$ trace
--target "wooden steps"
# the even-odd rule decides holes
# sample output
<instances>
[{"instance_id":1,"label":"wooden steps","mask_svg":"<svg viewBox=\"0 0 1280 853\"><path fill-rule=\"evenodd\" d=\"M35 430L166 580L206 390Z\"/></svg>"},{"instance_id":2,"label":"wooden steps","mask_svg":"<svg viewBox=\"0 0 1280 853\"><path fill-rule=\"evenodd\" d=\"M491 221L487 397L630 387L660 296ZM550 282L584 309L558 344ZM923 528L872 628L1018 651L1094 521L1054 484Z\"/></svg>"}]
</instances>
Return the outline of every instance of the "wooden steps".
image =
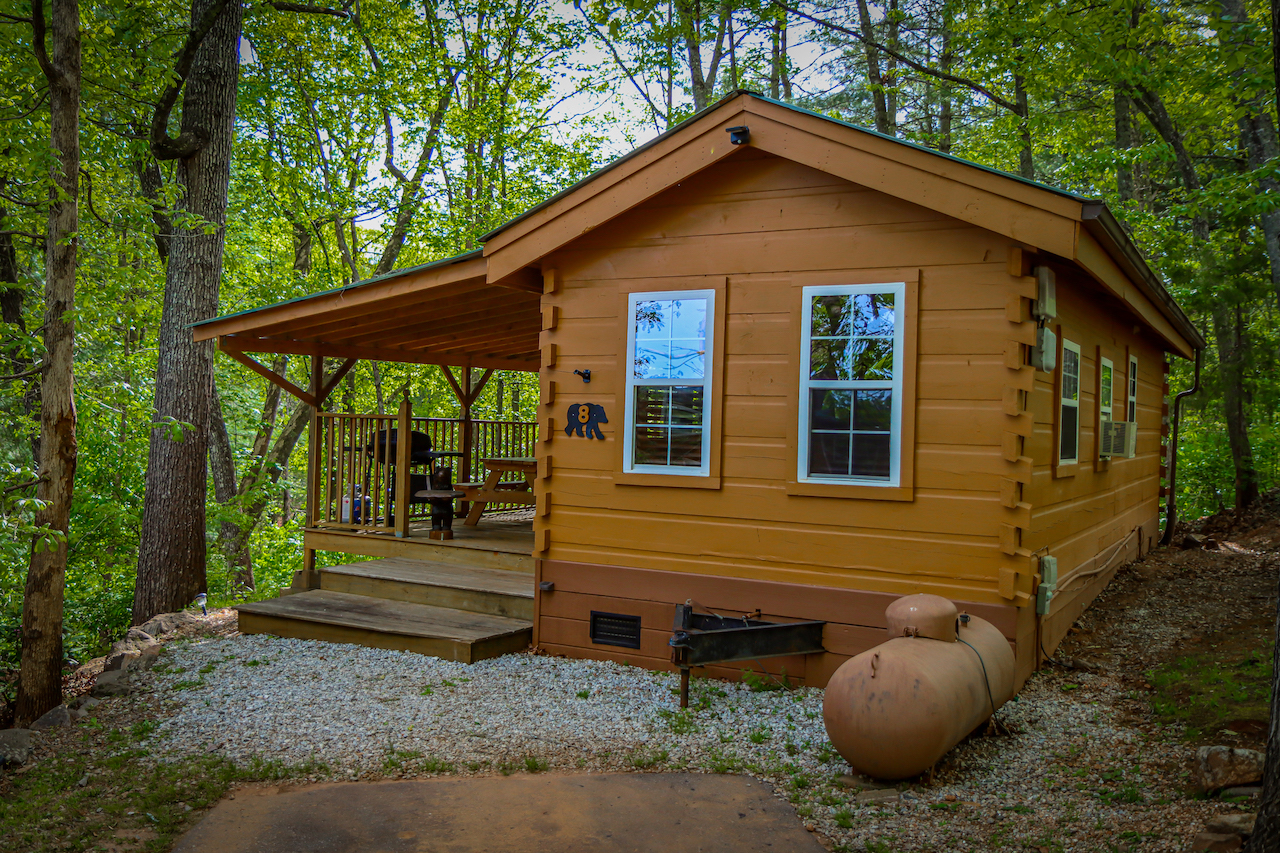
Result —
<instances>
[{"instance_id":1,"label":"wooden steps","mask_svg":"<svg viewBox=\"0 0 1280 853\"><path fill-rule=\"evenodd\" d=\"M328 567L320 571L321 589L391 600L423 604L532 621L534 596L533 579L529 574L500 569L474 567L404 558L386 558Z\"/></svg>"},{"instance_id":2,"label":"wooden steps","mask_svg":"<svg viewBox=\"0 0 1280 853\"><path fill-rule=\"evenodd\" d=\"M268 633L290 638L313 639L416 652L467 663L526 649L532 640L533 576L520 571L400 558L386 558L320 569L321 588L238 606L241 633Z\"/></svg>"}]
</instances>

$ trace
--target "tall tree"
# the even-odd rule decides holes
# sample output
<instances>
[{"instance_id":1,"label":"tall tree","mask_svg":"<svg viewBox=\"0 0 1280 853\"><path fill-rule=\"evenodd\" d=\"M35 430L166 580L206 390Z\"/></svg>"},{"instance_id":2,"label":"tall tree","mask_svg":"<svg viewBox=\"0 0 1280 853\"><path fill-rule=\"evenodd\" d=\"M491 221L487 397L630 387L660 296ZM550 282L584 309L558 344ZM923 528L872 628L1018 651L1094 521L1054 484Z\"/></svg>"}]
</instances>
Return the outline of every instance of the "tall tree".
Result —
<instances>
[{"instance_id":1,"label":"tall tree","mask_svg":"<svg viewBox=\"0 0 1280 853\"><path fill-rule=\"evenodd\" d=\"M157 613L181 609L206 586L205 505L210 389L213 382L213 350L211 342L193 343L188 324L216 315L222 270L239 63L239 44L243 11L239 0L192 0L191 31L176 64L177 79L164 93L151 126L151 149L157 159L176 159L176 180L181 189L174 216L157 353L155 415L151 436L133 612L134 624L140 624ZM170 137L167 120L187 74L179 136Z\"/></svg>"},{"instance_id":2,"label":"tall tree","mask_svg":"<svg viewBox=\"0 0 1280 853\"><path fill-rule=\"evenodd\" d=\"M81 87L81 42L78 0L53 0L51 22L46 22L43 0L32 0L32 46L49 88L50 140L53 156L46 237L44 342L45 349L41 383L40 446L37 497L42 503L35 520L52 534L33 541L23 600L21 666L16 711L17 725L26 725L62 702L63 606L69 528L77 449L75 408L73 398L74 320L78 241L78 212L80 159L79 118Z\"/></svg>"}]
</instances>

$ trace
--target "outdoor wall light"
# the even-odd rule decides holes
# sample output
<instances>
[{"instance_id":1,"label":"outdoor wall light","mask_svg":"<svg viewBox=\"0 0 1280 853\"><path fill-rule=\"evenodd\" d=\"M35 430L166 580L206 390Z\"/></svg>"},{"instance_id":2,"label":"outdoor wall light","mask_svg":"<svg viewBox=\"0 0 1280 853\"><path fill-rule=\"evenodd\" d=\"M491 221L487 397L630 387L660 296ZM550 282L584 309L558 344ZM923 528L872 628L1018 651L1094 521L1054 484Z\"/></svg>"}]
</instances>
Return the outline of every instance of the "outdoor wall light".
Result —
<instances>
[{"instance_id":1,"label":"outdoor wall light","mask_svg":"<svg viewBox=\"0 0 1280 853\"><path fill-rule=\"evenodd\" d=\"M730 135L730 140L732 144L739 145L748 143L750 139L750 132L748 126L736 126L725 129Z\"/></svg>"}]
</instances>

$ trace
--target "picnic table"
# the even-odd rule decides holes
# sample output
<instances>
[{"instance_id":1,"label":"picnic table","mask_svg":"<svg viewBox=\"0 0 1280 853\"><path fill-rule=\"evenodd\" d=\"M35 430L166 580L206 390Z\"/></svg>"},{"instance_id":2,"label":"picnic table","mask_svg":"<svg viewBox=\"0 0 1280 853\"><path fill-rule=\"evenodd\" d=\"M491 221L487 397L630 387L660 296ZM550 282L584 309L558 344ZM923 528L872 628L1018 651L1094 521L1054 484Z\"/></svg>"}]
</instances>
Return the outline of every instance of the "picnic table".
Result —
<instances>
[{"instance_id":1,"label":"picnic table","mask_svg":"<svg viewBox=\"0 0 1280 853\"><path fill-rule=\"evenodd\" d=\"M464 525L476 527L488 503L534 505L536 501L533 489L533 483L537 468L536 458L528 457L510 457L506 458L486 458L481 460L486 470L484 483L460 483L455 487L465 494L465 500L471 503ZM521 473L524 478L523 482L500 483L503 473Z\"/></svg>"}]
</instances>

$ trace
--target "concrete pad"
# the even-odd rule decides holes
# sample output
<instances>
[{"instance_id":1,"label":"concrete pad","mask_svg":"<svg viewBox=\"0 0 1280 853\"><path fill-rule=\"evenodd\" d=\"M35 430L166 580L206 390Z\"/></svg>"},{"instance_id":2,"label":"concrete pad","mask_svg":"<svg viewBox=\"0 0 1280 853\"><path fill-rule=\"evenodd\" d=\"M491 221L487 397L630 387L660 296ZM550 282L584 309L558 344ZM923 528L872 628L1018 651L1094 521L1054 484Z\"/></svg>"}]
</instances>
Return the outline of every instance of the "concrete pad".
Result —
<instances>
[{"instance_id":1,"label":"concrete pad","mask_svg":"<svg viewBox=\"0 0 1280 853\"><path fill-rule=\"evenodd\" d=\"M740 853L757 850L820 853L825 849L804 829L791 806L773 796L770 786L746 777L673 773L653 774L529 775L332 784L239 790L234 800L225 799L179 841L173 853L476 853L487 850L508 853L555 853L664 850L682 853Z\"/></svg>"}]
</instances>

